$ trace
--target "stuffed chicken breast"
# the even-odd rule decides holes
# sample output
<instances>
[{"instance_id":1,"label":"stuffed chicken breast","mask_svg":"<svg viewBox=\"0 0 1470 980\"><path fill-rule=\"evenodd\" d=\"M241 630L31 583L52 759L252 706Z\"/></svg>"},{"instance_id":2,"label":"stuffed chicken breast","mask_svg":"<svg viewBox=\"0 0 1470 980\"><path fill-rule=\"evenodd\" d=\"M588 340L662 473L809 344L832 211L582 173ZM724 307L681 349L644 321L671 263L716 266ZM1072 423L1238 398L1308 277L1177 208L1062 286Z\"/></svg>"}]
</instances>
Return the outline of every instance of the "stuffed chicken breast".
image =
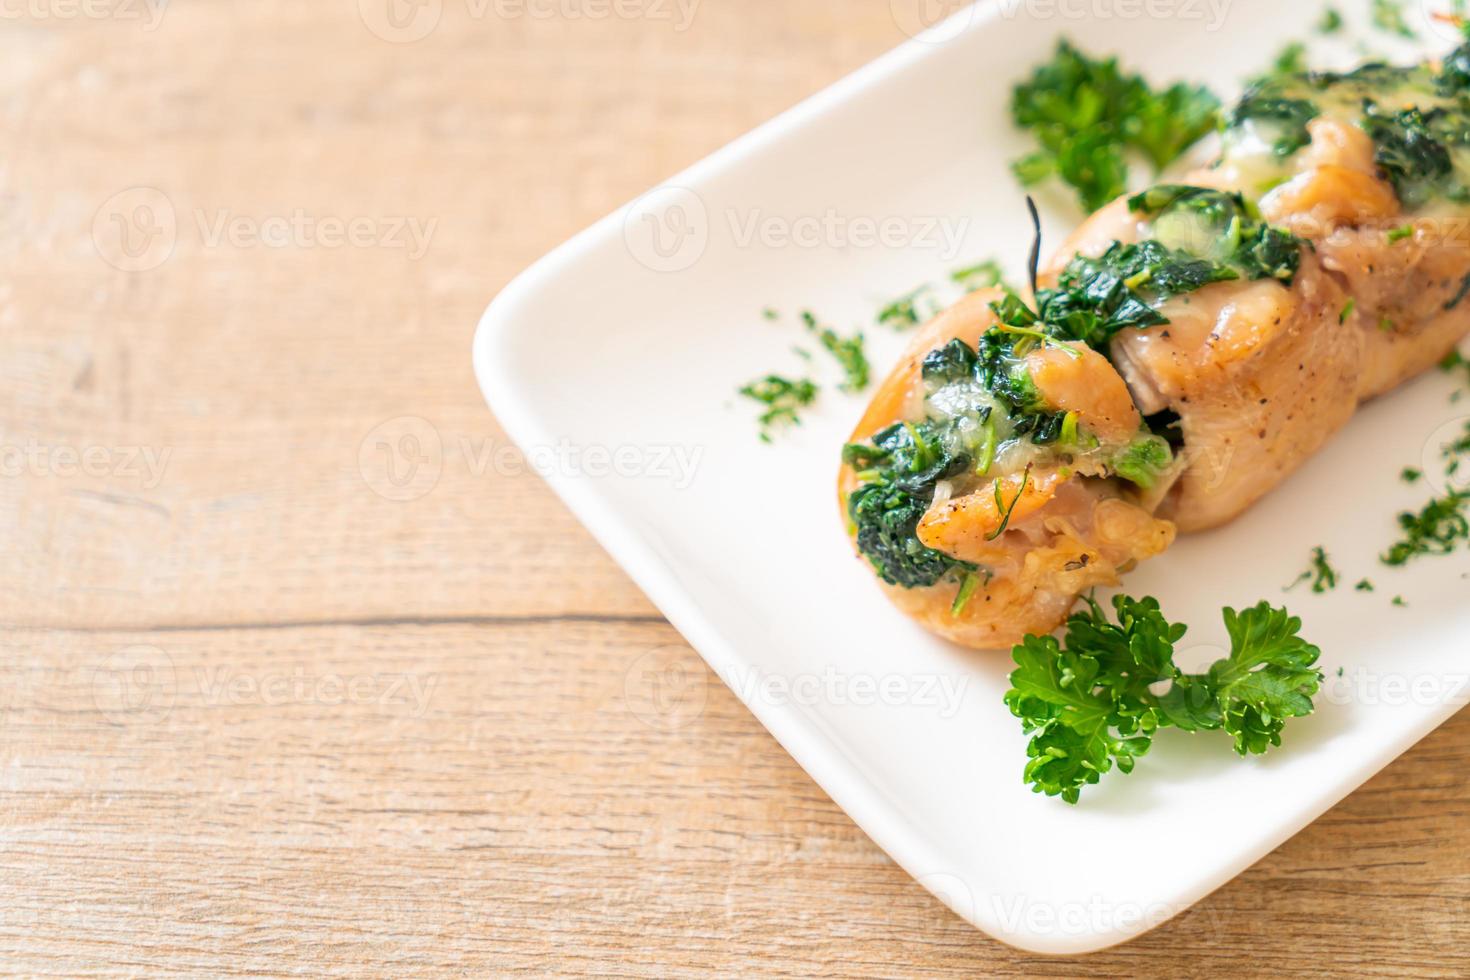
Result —
<instances>
[{"instance_id":1,"label":"stuffed chicken breast","mask_svg":"<svg viewBox=\"0 0 1470 980\"><path fill-rule=\"evenodd\" d=\"M853 542L897 605L932 631L973 647L1000 647L1057 627L1080 593L1167 549L1176 533L1221 525L1273 490L1346 423L1362 400L1385 392L1440 360L1470 328L1470 167L1470 52L1470 45L1440 63L1404 69L1372 64L1349 74L1284 77L1254 88L1228 116L1221 158L1214 167L1112 203L1085 222L1040 277L1034 297L975 292L925 327L875 397L845 452L839 487Z\"/></svg>"},{"instance_id":2,"label":"stuffed chicken breast","mask_svg":"<svg viewBox=\"0 0 1470 980\"><path fill-rule=\"evenodd\" d=\"M994 647L1017 643L1027 632L1050 631L1086 588L1116 582L1121 571L1166 549L1175 536L1172 524L1151 517L1145 494L1174 462L1167 443L1146 430L1122 379L1105 357L1082 343L1051 340L1029 323L1018 300L996 290L973 293L924 328L875 397L846 451L839 489L855 545L871 563L893 602L932 631L969 646Z\"/></svg>"}]
</instances>

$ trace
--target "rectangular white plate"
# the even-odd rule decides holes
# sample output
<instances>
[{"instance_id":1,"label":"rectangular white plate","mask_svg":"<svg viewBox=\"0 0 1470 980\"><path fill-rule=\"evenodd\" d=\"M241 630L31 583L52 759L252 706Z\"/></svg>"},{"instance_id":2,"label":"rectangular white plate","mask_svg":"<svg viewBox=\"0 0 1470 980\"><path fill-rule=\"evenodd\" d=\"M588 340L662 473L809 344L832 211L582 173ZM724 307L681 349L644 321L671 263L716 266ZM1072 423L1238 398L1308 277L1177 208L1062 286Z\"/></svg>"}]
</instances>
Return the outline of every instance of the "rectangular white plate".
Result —
<instances>
[{"instance_id":1,"label":"rectangular white plate","mask_svg":"<svg viewBox=\"0 0 1470 980\"><path fill-rule=\"evenodd\" d=\"M997 254L1019 275L1030 238L1021 196L1006 164L1028 147L1007 121L1009 90L1067 33L1092 53L1116 52L1155 82L1191 78L1230 96L1289 39L1308 37L1322 6L1273 0L1160 0L1175 16L1026 17L1027 4L984 5L956 16L718 153L564 245L510 285L486 311L474 347L480 385L507 431L536 458L565 460L549 478L556 491L791 754L882 848L958 913L1001 941L1043 953L1081 953L1127 940L1179 912L1258 860L1444 721L1466 700L1465 557L1426 559L1402 572L1381 568L1375 555L1393 539L1393 514L1428 495L1397 480L1447 422L1470 411L1449 404L1450 380L1436 374L1368 407L1332 445L1272 497L1227 529L1185 540L1129 578L1130 593L1158 595L1170 617L1192 624L1180 659L1190 668L1220 656L1220 606L1275 601L1321 543L1348 581L1327 596L1299 589L1287 598L1324 654L1329 679L1317 715L1291 724L1284 748L1261 760L1238 760L1225 738L1166 733L1130 777L1112 773L1076 807L1031 794L1020 779L1026 739L1002 703L1010 657L962 650L928 636L889 606L846 543L833 488L839 449L863 402L837 392L821 350L809 368L791 349L809 343L794 314L808 307L843 330L870 323L881 302L976 258ZM737 385L772 370L818 372L826 390L805 424L767 446L757 441L753 406L734 396ZM1080 217L1059 193L1045 218L1053 245ZM903 339L869 327L878 372L890 365ZM1114 9L1107 4L1040 5L1036 12ZM685 482L668 449L698 462ZM1364 575L1378 584L1371 595L1351 588ZM785 313L775 324L760 316L766 306ZM947 245L939 228L964 233Z\"/></svg>"}]
</instances>

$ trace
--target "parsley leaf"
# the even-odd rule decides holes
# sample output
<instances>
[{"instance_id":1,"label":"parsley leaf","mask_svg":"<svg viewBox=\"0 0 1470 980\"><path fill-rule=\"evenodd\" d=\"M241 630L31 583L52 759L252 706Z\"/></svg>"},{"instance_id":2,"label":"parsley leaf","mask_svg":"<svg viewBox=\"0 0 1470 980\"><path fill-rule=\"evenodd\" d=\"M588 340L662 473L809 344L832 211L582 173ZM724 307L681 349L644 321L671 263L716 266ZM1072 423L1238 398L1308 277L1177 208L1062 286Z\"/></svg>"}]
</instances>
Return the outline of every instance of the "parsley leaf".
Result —
<instances>
[{"instance_id":1,"label":"parsley leaf","mask_svg":"<svg viewBox=\"0 0 1470 980\"><path fill-rule=\"evenodd\" d=\"M1166 620L1156 599L1113 598L1115 624L1097 602L1088 596L1086 609L1069 618L1064 643L1051 636L1029 636L1012 651L1016 666L1005 702L1031 737L1024 779L1035 791L1076 804L1082 791L1113 769L1130 773L1162 727L1176 727L1186 731L1222 730L1232 736L1238 754L1258 754L1277 744L1287 720L1310 713L1323 676L1315 667L1321 652L1299 636L1301 620L1264 602L1241 612L1222 610L1232 652L1203 674L1186 675L1173 664L1174 648L1188 628ZM1162 694L1153 693L1161 682L1170 682Z\"/></svg>"},{"instance_id":2,"label":"parsley leaf","mask_svg":"<svg viewBox=\"0 0 1470 980\"><path fill-rule=\"evenodd\" d=\"M1224 730L1233 737L1238 754L1260 754L1281 743L1280 735L1288 719L1310 714L1323 676L1315 667L1321 651L1298 636L1301 620L1263 602L1238 614L1232 609L1224 609L1224 620L1232 645L1230 657L1213 665L1206 676L1222 711Z\"/></svg>"},{"instance_id":3,"label":"parsley leaf","mask_svg":"<svg viewBox=\"0 0 1470 980\"><path fill-rule=\"evenodd\" d=\"M1401 566L1418 556L1451 554L1460 541L1470 541L1470 521L1464 512L1470 504L1470 492L1452 488L1445 496L1432 499L1418 513L1404 512L1398 515L1398 523L1403 536L1379 559L1387 566Z\"/></svg>"},{"instance_id":4,"label":"parsley leaf","mask_svg":"<svg viewBox=\"0 0 1470 980\"><path fill-rule=\"evenodd\" d=\"M842 390L851 393L861 392L869 384L870 368L865 352L863 335L859 333L844 338L831 328L821 325L810 311L803 311L800 316L807 330L817 337L822 346L837 360L845 375L845 379L840 386Z\"/></svg>"},{"instance_id":5,"label":"parsley leaf","mask_svg":"<svg viewBox=\"0 0 1470 980\"><path fill-rule=\"evenodd\" d=\"M1156 93L1141 76L1125 73L1114 58L1095 60L1063 40L1051 61L1037 68L1030 79L1014 87L1011 108L1016 126L1033 132L1041 149L1013 163L1013 170L1022 184L1029 187L1054 174L1073 187L1086 211L1092 212L1125 191L1128 173L1125 153L1131 150L1145 156L1157 172L1179 157L1186 149L1215 128L1221 103L1209 90L1180 83Z\"/></svg>"},{"instance_id":6,"label":"parsley leaf","mask_svg":"<svg viewBox=\"0 0 1470 980\"><path fill-rule=\"evenodd\" d=\"M771 431L779 425L800 425L799 409L811 405L818 393L817 385L809 379L791 379L772 374L741 387L738 393L766 406L766 410L758 417L761 428L760 437L763 442L771 442Z\"/></svg>"},{"instance_id":7,"label":"parsley leaf","mask_svg":"<svg viewBox=\"0 0 1470 980\"><path fill-rule=\"evenodd\" d=\"M1329 556L1321 546L1313 548L1310 568L1301 574L1287 589L1288 591L1305 581L1312 580L1312 592L1320 594L1336 588L1339 579L1337 571L1331 566Z\"/></svg>"}]
</instances>

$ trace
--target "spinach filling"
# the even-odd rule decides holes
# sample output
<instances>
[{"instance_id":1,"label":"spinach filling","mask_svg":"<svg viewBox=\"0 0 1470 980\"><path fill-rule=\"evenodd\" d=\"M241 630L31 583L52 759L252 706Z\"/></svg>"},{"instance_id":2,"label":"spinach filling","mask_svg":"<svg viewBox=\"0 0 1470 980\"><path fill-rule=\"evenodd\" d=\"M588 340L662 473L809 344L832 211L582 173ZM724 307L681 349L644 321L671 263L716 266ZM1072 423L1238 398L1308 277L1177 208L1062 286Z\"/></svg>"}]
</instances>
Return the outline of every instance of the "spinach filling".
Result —
<instances>
[{"instance_id":1,"label":"spinach filling","mask_svg":"<svg viewBox=\"0 0 1470 980\"><path fill-rule=\"evenodd\" d=\"M924 546L915 533L919 522L932 504L938 482L966 475L983 476L991 471L1002 442L1023 438L1037 445L1057 444L1067 429L1066 416L1046 409L1022 360L1030 338L993 330L986 333L974 349L957 338L929 352L921 364L926 393L926 419L916 423L897 423L877 433L868 443L846 445L843 460L854 468L863 484L849 497L848 507L859 549L884 581L909 588L932 586L948 574L973 572L976 567Z\"/></svg>"},{"instance_id":2,"label":"spinach filling","mask_svg":"<svg viewBox=\"0 0 1470 980\"><path fill-rule=\"evenodd\" d=\"M1012 292L990 306L1000 322L972 347L957 338L927 353L922 363L926 416L921 422L890 425L866 443L845 446L843 459L856 470L861 483L847 503L858 547L884 581L909 588L932 586L947 576L969 576L976 567L922 544L916 527L933 502L939 481L986 477L991 471L1001 447L1021 440L1065 458L1098 448L1098 440L1079 430L1077 414L1054 411L1045 403L1027 369L1026 356L1039 345L1078 340L1101 351L1120 330L1168 323L1157 309L1166 300L1224 280L1272 278L1290 285L1299 267L1301 240L1258 220L1241 195L1185 185L1160 185L1133 197L1128 206L1151 219L1155 237L1137 244L1115 244L1099 258L1076 257L1061 275L1056 289L1039 290L1036 310ZM1146 427L1135 440L1103 462L1104 471L1148 490L1173 463L1175 446Z\"/></svg>"},{"instance_id":3,"label":"spinach filling","mask_svg":"<svg viewBox=\"0 0 1470 980\"><path fill-rule=\"evenodd\" d=\"M1237 131L1250 123L1270 144L1275 157L1286 159L1311 143L1307 124L1335 106L1351 116L1375 143L1375 161L1383 178L1391 183L1405 208L1412 210L1438 198L1470 204L1470 189L1456 159L1470 152L1470 46L1468 42L1447 56L1436 73L1425 65L1403 68L1374 62L1347 73L1314 72L1270 77L1253 85L1226 117L1226 131Z\"/></svg>"},{"instance_id":4,"label":"spinach filling","mask_svg":"<svg viewBox=\"0 0 1470 980\"><path fill-rule=\"evenodd\" d=\"M1079 340L1102 352L1117 332L1130 327L1149 327L1169 322L1157 310L1164 301L1221 281L1272 278L1290 286L1299 267L1302 241L1284 230L1260 221L1240 194L1185 185L1159 185L1129 199L1129 208L1152 218L1154 238L1130 245L1115 243L1099 258L1075 257L1061 275L1056 289L1038 291L1038 312L1025 311L1031 322L1043 321L1053 335L1066 340Z\"/></svg>"}]
</instances>

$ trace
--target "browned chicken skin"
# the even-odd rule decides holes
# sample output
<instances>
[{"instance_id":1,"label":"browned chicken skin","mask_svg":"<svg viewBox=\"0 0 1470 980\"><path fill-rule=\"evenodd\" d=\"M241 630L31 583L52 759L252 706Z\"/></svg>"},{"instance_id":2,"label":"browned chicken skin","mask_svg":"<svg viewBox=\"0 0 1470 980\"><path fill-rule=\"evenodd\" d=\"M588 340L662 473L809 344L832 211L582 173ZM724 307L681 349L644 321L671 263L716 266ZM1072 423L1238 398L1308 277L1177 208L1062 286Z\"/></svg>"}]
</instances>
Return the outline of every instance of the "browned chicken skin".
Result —
<instances>
[{"instance_id":1,"label":"browned chicken skin","mask_svg":"<svg viewBox=\"0 0 1470 980\"><path fill-rule=\"evenodd\" d=\"M1140 411L1147 415L1168 409L1179 415L1188 464L1157 510L1186 533L1215 527L1238 516L1297 469L1352 417L1360 401L1388 391L1439 362L1470 329L1470 307L1445 310L1470 266L1466 243L1421 232L1410 240L1389 241L1388 232L1409 222L1390 185L1376 175L1372 142L1360 128L1322 117L1308 125L1312 140L1296 162L1300 172L1261 199L1262 217L1311 241L1291 289L1271 280L1219 283L1167 302L1159 310L1170 324L1121 332L1110 349ZM1074 254L1098 254L1114 241L1136 242L1145 230L1121 199L1095 214L1063 245L1048 271L1052 279ZM1188 175L1187 183L1233 191L1238 175L1229 165Z\"/></svg>"},{"instance_id":2,"label":"browned chicken skin","mask_svg":"<svg viewBox=\"0 0 1470 980\"><path fill-rule=\"evenodd\" d=\"M1115 480L1086 477L1075 467L1031 468L984 480L971 492L935 502L917 529L924 544L989 569L991 581L957 614L952 610L962 582L950 579L922 589L882 584L897 607L937 634L971 647L989 648L1013 645L1028 633L1049 631L1064 617L1080 593L1095 586L1117 584L1120 572L1165 550L1173 541L1173 525L1152 517ZM956 337L973 346L998 320L989 305L1003 295L996 289L972 293L920 329L899 364L883 383L849 441L857 444L895 421L913 421L923 416L924 390L920 368L924 355ZM1128 441L1141 423L1121 379L1106 358L1083 347L1074 359L1051 348L1033 352L1036 383L1057 405L1097 424L1099 432ZM859 481L853 467L843 466L838 490L843 507ZM1008 519L1001 532L1003 508Z\"/></svg>"},{"instance_id":3,"label":"browned chicken skin","mask_svg":"<svg viewBox=\"0 0 1470 980\"><path fill-rule=\"evenodd\" d=\"M912 532L919 545L959 563L954 573L915 587L881 583L892 602L931 631L971 647L1002 647L1058 626L1083 590L1117 583L1120 573L1168 548L1176 534L1224 525L1277 487L1350 420L1360 402L1386 392L1440 361L1470 330L1470 249L1469 205L1422 199L1408 207L1379 163L1378 147L1366 128L1360 78L1338 92L1321 89L1319 114L1308 123L1298 151L1283 153L1248 125L1230 130L1220 163L1185 177L1187 186L1239 193L1267 225L1289 231L1303 242L1292 275L1243 275L1163 296L1152 309L1167 322L1118 330L1099 350L1032 331L1037 341L1017 362L1045 410L1066 416L1072 441L1041 448L1016 437L999 456L939 482ZM974 292L922 328L873 400L851 439L860 444L897 423L919 424L933 408L923 372L924 356L957 338L976 350L988 331L1029 335L1026 327L1002 322L992 308L1001 292ZM1054 289L1076 256L1098 259L1114 247L1156 238L1159 230L1124 197L1084 221L1041 274L1040 286ZM1174 462L1147 479L1125 479L1120 454L1173 417ZM1394 80L1380 96L1388 109L1446 97ZM838 481L843 508L868 477L846 464ZM1455 170L1470 173L1470 149L1456 150Z\"/></svg>"}]
</instances>

